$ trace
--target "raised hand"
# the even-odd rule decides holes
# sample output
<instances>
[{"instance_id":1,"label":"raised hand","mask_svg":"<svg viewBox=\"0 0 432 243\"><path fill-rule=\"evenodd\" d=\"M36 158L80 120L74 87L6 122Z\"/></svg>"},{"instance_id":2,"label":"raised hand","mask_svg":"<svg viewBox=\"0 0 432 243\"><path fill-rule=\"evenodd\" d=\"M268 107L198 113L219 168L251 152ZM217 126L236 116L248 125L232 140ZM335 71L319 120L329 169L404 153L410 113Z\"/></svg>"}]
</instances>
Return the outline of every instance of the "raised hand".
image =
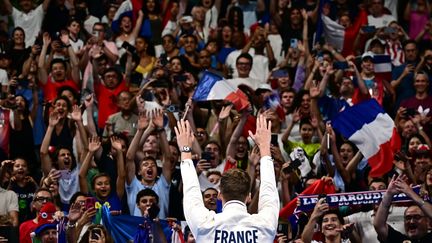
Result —
<instances>
[{"instance_id":1,"label":"raised hand","mask_svg":"<svg viewBox=\"0 0 432 243\"><path fill-rule=\"evenodd\" d=\"M149 120L147 116L147 111L146 113L145 109L143 113L142 111L139 115L138 122L138 130L143 130L147 128L149 124Z\"/></svg>"},{"instance_id":2,"label":"raised hand","mask_svg":"<svg viewBox=\"0 0 432 243\"><path fill-rule=\"evenodd\" d=\"M310 98L313 99L319 98L320 94L320 89L318 84L313 84L316 82L313 82L313 83L309 90Z\"/></svg>"},{"instance_id":3,"label":"raised hand","mask_svg":"<svg viewBox=\"0 0 432 243\"><path fill-rule=\"evenodd\" d=\"M81 110L78 105L74 105L72 109L71 118L75 121L77 122L82 121L82 117Z\"/></svg>"},{"instance_id":4,"label":"raised hand","mask_svg":"<svg viewBox=\"0 0 432 243\"><path fill-rule=\"evenodd\" d=\"M43 35L43 45L47 47L49 46L51 42L51 38L48 32L44 32Z\"/></svg>"},{"instance_id":5,"label":"raised hand","mask_svg":"<svg viewBox=\"0 0 432 243\"><path fill-rule=\"evenodd\" d=\"M300 110L298 107L293 113L292 118L292 122L294 123L298 123L300 120L301 119Z\"/></svg>"},{"instance_id":6,"label":"raised hand","mask_svg":"<svg viewBox=\"0 0 432 243\"><path fill-rule=\"evenodd\" d=\"M92 207L88 209L83 212L82 217L80 217L77 223L80 225L85 225L91 221L94 216L95 216L97 211L96 210L94 207Z\"/></svg>"},{"instance_id":7,"label":"raised hand","mask_svg":"<svg viewBox=\"0 0 432 243\"><path fill-rule=\"evenodd\" d=\"M195 138L191 130L191 128L189 122L184 120L179 120L177 123L177 127L176 125L175 130L177 141L177 145L178 143L179 148L188 147L192 147L193 142Z\"/></svg>"},{"instance_id":8,"label":"raised hand","mask_svg":"<svg viewBox=\"0 0 432 243\"><path fill-rule=\"evenodd\" d=\"M89 152L93 153L97 151L101 146L101 144L100 140L98 136L94 136L89 139L89 141L88 148Z\"/></svg>"},{"instance_id":9,"label":"raised hand","mask_svg":"<svg viewBox=\"0 0 432 243\"><path fill-rule=\"evenodd\" d=\"M254 135L251 131L249 131L249 135L255 142L258 146L259 147L261 156L269 156L271 155L270 151L271 131L271 121L266 121L266 119L264 115L260 114L257 119L256 126L256 131Z\"/></svg>"},{"instance_id":10,"label":"raised hand","mask_svg":"<svg viewBox=\"0 0 432 243\"><path fill-rule=\"evenodd\" d=\"M230 105L222 107L221 112L220 110L219 117L217 117L221 120L223 120L227 118L230 114L231 110L233 106L231 103Z\"/></svg>"},{"instance_id":11,"label":"raised hand","mask_svg":"<svg viewBox=\"0 0 432 243\"><path fill-rule=\"evenodd\" d=\"M60 114L59 116L58 112L54 111L52 112L51 113L49 117L49 126L52 127L56 126L59 123L60 119Z\"/></svg>"},{"instance_id":12,"label":"raised hand","mask_svg":"<svg viewBox=\"0 0 432 243\"><path fill-rule=\"evenodd\" d=\"M400 176L393 175L393 176L387 188L386 194L387 193L391 195L389 196L395 196L393 195L399 194L399 190L397 186L395 185L397 185L396 181L398 180Z\"/></svg>"},{"instance_id":13,"label":"raised hand","mask_svg":"<svg viewBox=\"0 0 432 243\"><path fill-rule=\"evenodd\" d=\"M156 128L163 128L164 126L164 118L162 110L158 109L156 109L152 111L152 121Z\"/></svg>"},{"instance_id":14,"label":"raised hand","mask_svg":"<svg viewBox=\"0 0 432 243\"><path fill-rule=\"evenodd\" d=\"M64 45L69 45L70 43L69 36L67 32L66 31L62 31L61 34L60 39Z\"/></svg>"},{"instance_id":15,"label":"raised hand","mask_svg":"<svg viewBox=\"0 0 432 243\"><path fill-rule=\"evenodd\" d=\"M80 203L76 203L78 202L74 203L70 206L68 217L69 221L70 222L76 222L80 217L81 219L82 214L81 207Z\"/></svg>"},{"instance_id":16,"label":"raised hand","mask_svg":"<svg viewBox=\"0 0 432 243\"><path fill-rule=\"evenodd\" d=\"M322 199L319 199L315 206L312 214L311 217L318 218L322 216L323 214L329 210L329 205L326 201L325 203L325 198L320 198Z\"/></svg>"},{"instance_id":17,"label":"raised hand","mask_svg":"<svg viewBox=\"0 0 432 243\"><path fill-rule=\"evenodd\" d=\"M84 103L86 107L87 108L92 107L94 102L94 94L90 94L88 95L87 95L84 101Z\"/></svg>"},{"instance_id":18,"label":"raised hand","mask_svg":"<svg viewBox=\"0 0 432 243\"><path fill-rule=\"evenodd\" d=\"M115 136L111 136L110 140L111 142L111 146L118 151L121 151L123 149L121 141L121 139L119 139L119 138Z\"/></svg>"}]
</instances>

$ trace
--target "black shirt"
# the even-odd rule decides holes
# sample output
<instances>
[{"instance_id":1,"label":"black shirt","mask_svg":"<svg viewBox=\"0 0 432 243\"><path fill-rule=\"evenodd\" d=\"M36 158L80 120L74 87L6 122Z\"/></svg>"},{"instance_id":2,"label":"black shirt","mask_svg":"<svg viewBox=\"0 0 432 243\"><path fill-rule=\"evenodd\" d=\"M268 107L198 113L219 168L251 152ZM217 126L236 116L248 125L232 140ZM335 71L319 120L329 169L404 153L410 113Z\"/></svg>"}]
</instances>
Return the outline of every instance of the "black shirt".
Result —
<instances>
[{"instance_id":1,"label":"black shirt","mask_svg":"<svg viewBox=\"0 0 432 243\"><path fill-rule=\"evenodd\" d=\"M394 243L402 243L406 240L410 241L412 243L431 243L432 241L432 232L427 233L425 236L418 240L412 239L396 230L389 225L388 226L388 236L386 241L383 242Z\"/></svg>"}]
</instances>

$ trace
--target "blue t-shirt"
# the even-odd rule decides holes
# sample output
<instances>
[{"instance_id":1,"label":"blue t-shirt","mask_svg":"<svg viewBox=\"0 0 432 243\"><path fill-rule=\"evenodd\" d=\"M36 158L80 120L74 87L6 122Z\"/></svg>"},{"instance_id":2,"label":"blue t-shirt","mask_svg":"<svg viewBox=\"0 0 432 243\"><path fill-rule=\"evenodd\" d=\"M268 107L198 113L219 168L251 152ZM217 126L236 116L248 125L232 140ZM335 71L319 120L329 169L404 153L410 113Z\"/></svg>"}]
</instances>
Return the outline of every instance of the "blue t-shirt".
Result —
<instances>
[{"instance_id":1,"label":"blue t-shirt","mask_svg":"<svg viewBox=\"0 0 432 243\"><path fill-rule=\"evenodd\" d=\"M135 177L129 186L126 182L127 202L132 216L142 216L140 211L136 204L136 197L139 191L147 188L151 189L158 195L159 199L159 203L160 211L158 215L159 219L164 219L168 216L169 198L170 184L162 174L153 186L145 186Z\"/></svg>"}]
</instances>

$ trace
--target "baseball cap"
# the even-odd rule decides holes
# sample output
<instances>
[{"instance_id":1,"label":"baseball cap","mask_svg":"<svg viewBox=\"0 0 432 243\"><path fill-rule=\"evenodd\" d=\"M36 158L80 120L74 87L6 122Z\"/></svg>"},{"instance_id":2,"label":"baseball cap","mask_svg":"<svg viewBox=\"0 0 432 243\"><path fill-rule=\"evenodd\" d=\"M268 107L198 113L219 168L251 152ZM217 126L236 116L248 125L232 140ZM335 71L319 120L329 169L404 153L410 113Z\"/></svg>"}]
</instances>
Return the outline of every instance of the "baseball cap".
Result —
<instances>
[{"instance_id":1,"label":"baseball cap","mask_svg":"<svg viewBox=\"0 0 432 243\"><path fill-rule=\"evenodd\" d=\"M363 54L361 59L362 61L367 58L373 59L374 58L374 54L372 52L368 51L369 52L366 52Z\"/></svg>"},{"instance_id":2,"label":"baseball cap","mask_svg":"<svg viewBox=\"0 0 432 243\"><path fill-rule=\"evenodd\" d=\"M192 17L187 15L188 16L184 16L181 18L181 22L186 23L192 23L193 22L193 18Z\"/></svg>"},{"instance_id":3,"label":"baseball cap","mask_svg":"<svg viewBox=\"0 0 432 243\"><path fill-rule=\"evenodd\" d=\"M262 83L262 85L261 83L255 91L255 94L258 95L263 92L268 91L272 91L271 87L270 85L266 83Z\"/></svg>"}]
</instances>

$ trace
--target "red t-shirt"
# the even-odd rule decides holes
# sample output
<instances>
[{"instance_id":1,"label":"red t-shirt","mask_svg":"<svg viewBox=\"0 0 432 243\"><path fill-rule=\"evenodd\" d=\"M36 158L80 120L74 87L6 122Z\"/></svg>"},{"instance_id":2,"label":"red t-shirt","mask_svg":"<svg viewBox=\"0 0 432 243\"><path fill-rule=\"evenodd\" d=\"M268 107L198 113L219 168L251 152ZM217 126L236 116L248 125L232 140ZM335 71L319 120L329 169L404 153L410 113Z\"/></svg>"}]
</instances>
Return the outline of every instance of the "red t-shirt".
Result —
<instances>
[{"instance_id":1,"label":"red t-shirt","mask_svg":"<svg viewBox=\"0 0 432 243\"><path fill-rule=\"evenodd\" d=\"M68 86L77 91L78 93L80 89L77 84L72 80L66 80L57 82L57 81L52 80L51 76L49 76L46 84L42 86L44 94L44 97L45 101L52 101L56 99L58 90L63 87Z\"/></svg>"},{"instance_id":2,"label":"red t-shirt","mask_svg":"<svg viewBox=\"0 0 432 243\"><path fill-rule=\"evenodd\" d=\"M34 219L23 222L20 226L19 231L19 235L20 243L32 243L31 237L30 235L37 227L37 223L36 223L32 220Z\"/></svg>"},{"instance_id":3,"label":"red t-shirt","mask_svg":"<svg viewBox=\"0 0 432 243\"><path fill-rule=\"evenodd\" d=\"M98 116L98 127L102 129L105 127L105 124L109 116L119 111L116 101L117 96L123 91L127 91L128 89L125 81L121 81L118 86L113 89L110 89L100 83L95 83L95 92L98 100L99 106L98 104L99 109Z\"/></svg>"}]
</instances>

